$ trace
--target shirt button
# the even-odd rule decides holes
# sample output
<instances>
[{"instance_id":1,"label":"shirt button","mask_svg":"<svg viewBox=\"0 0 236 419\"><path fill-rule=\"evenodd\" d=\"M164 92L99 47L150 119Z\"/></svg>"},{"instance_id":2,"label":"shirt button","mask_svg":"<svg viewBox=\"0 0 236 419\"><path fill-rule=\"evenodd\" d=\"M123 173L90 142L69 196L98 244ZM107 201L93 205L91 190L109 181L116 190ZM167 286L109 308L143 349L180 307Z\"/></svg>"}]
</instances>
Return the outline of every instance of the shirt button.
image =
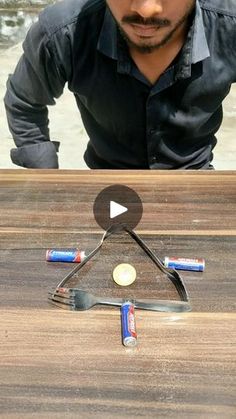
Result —
<instances>
[{"instance_id":1,"label":"shirt button","mask_svg":"<svg viewBox=\"0 0 236 419\"><path fill-rule=\"evenodd\" d=\"M151 161L152 165L153 164L157 162L157 157L156 156L152 156Z\"/></svg>"}]
</instances>

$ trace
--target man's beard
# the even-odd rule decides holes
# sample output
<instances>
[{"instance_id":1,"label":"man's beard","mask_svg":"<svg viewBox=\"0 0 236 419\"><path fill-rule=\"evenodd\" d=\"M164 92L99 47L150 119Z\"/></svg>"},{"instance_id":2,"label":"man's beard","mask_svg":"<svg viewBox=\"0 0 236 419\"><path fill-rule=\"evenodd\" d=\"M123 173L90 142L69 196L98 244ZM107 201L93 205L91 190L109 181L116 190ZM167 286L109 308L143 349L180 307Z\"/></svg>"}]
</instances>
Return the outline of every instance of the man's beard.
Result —
<instances>
[{"instance_id":1,"label":"man's beard","mask_svg":"<svg viewBox=\"0 0 236 419\"><path fill-rule=\"evenodd\" d=\"M195 0L189 7L186 13L175 25L171 30L171 31L166 34L161 41L153 44L144 37L140 37L141 42L138 44L131 40L127 34L122 27L117 21L116 23L118 28L123 38L126 42L128 46L134 49L143 54L149 54L158 49L164 46L172 39L174 35L181 26L187 21L188 21L194 9L195 5ZM152 25L157 27L157 31L161 28L167 27L171 26L171 22L166 19L161 19L153 17L144 19L140 16L127 16L122 19L122 23L140 24L149 26Z\"/></svg>"}]
</instances>

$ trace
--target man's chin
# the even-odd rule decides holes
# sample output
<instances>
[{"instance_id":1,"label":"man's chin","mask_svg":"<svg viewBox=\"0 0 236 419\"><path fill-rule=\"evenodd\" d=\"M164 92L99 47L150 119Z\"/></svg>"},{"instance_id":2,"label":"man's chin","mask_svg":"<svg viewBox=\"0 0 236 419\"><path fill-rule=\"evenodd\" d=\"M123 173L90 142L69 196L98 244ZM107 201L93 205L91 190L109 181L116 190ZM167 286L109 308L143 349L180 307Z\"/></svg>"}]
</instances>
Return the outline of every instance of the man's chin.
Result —
<instances>
[{"instance_id":1,"label":"man's chin","mask_svg":"<svg viewBox=\"0 0 236 419\"><path fill-rule=\"evenodd\" d=\"M160 49L163 46L169 41L170 37L168 36L167 36L163 39L159 41L154 41L156 40L151 39L151 37L135 37L140 39L138 40L134 40L129 37L127 33L123 31L123 29L119 27L120 32L122 36L126 42L129 47L143 54L149 54L156 50Z\"/></svg>"},{"instance_id":2,"label":"man's chin","mask_svg":"<svg viewBox=\"0 0 236 419\"><path fill-rule=\"evenodd\" d=\"M137 43L131 41L127 42L129 46L130 47L138 52L139 52L143 54L149 54L158 49L161 48L162 44L157 44L149 42L150 43L146 42L148 41L144 42Z\"/></svg>"},{"instance_id":3,"label":"man's chin","mask_svg":"<svg viewBox=\"0 0 236 419\"><path fill-rule=\"evenodd\" d=\"M149 54L156 50L157 50L169 43L173 38L178 31L182 32L180 31L182 26L182 30L188 30L191 24L193 16L192 12L194 9L194 1L191 6L184 16L174 25L169 25L167 30L163 28L166 32L160 32L158 37L152 36L137 36L134 37L132 32L132 37L124 30L122 26L117 23L120 33L127 43L129 47L135 49L141 53L145 54ZM161 39L154 39L160 37Z\"/></svg>"}]
</instances>

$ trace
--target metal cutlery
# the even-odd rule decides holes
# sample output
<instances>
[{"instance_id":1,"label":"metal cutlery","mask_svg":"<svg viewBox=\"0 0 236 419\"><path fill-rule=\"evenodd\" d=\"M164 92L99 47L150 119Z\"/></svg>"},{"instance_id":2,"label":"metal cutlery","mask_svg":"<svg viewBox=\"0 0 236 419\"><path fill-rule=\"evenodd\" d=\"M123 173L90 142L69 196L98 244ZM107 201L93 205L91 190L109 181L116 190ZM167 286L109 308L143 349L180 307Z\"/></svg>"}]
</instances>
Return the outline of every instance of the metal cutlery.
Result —
<instances>
[{"instance_id":1,"label":"metal cutlery","mask_svg":"<svg viewBox=\"0 0 236 419\"><path fill-rule=\"evenodd\" d=\"M129 299L122 298L114 298L102 297L96 296L84 290L75 288L64 288L63 287L56 289L53 293L49 293L49 299L53 303L62 308L70 310L79 311L87 310L91 308L96 305L120 306ZM183 301L167 300L144 299L142 300L130 299L136 309L140 309L147 310L163 312L181 312L190 311L190 307L188 303Z\"/></svg>"}]
</instances>

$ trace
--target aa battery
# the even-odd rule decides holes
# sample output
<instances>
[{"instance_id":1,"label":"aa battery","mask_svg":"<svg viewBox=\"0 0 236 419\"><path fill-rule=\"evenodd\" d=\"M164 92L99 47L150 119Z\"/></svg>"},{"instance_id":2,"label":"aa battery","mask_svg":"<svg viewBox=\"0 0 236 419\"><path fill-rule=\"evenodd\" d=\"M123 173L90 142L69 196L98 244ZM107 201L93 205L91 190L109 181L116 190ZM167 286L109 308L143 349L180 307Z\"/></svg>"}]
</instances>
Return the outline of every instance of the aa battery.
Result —
<instances>
[{"instance_id":1,"label":"aa battery","mask_svg":"<svg viewBox=\"0 0 236 419\"><path fill-rule=\"evenodd\" d=\"M122 341L124 346L128 347L135 346L137 343L137 335L135 321L135 317L134 306L131 302L127 301L122 304L121 309L122 334Z\"/></svg>"},{"instance_id":2,"label":"aa battery","mask_svg":"<svg viewBox=\"0 0 236 419\"><path fill-rule=\"evenodd\" d=\"M172 268L177 270L198 271L204 271L205 267L205 260L201 258L192 258L194 259L188 258L167 257L165 257L163 262L166 268Z\"/></svg>"},{"instance_id":3,"label":"aa battery","mask_svg":"<svg viewBox=\"0 0 236 419\"><path fill-rule=\"evenodd\" d=\"M74 248L72 249L48 249L46 252L46 260L49 262L61 262L78 263L82 262L86 256L84 251L80 251L79 249Z\"/></svg>"}]
</instances>

